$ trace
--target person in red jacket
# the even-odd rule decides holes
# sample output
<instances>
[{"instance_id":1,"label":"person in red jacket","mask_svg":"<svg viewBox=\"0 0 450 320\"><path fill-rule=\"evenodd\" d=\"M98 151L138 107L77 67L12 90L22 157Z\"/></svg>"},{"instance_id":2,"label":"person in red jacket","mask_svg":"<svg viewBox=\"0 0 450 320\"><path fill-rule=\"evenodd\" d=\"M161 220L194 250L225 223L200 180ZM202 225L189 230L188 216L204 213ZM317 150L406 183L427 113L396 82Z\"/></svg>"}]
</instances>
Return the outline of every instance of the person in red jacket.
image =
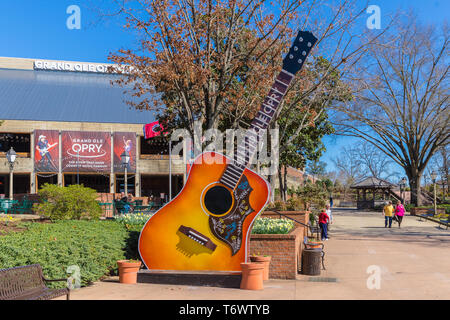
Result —
<instances>
[{"instance_id":1,"label":"person in red jacket","mask_svg":"<svg viewBox=\"0 0 450 320\"><path fill-rule=\"evenodd\" d=\"M328 240L327 229L327 225L330 219L326 212L325 213L325 209L322 209L321 213L319 215L319 225L321 229L321 240Z\"/></svg>"}]
</instances>

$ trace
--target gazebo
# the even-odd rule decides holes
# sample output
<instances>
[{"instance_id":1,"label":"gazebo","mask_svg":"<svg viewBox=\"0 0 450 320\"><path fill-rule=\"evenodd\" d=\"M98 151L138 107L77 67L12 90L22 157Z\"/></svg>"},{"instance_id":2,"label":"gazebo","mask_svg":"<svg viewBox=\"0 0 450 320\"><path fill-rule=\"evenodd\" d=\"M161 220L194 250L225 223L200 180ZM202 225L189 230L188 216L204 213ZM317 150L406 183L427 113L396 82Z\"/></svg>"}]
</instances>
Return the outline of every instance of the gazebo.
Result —
<instances>
[{"instance_id":1,"label":"gazebo","mask_svg":"<svg viewBox=\"0 0 450 320\"><path fill-rule=\"evenodd\" d=\"M383 205L387 200L400 198L391 190L398 186L387 181L373 177L368 177L361 181L354 184L349 187L357 190L357 209L373 209L377 206Z\"/></svg>"}]
</instances>

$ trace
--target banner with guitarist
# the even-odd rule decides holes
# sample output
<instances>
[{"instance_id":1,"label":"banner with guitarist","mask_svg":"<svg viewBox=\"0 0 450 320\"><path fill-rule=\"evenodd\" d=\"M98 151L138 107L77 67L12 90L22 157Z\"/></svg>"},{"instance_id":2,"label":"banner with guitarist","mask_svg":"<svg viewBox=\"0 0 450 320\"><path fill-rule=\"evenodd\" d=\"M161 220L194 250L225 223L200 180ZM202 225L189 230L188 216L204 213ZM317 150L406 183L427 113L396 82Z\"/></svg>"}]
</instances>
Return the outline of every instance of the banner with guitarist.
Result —
<instances>
[{"instance_id":1,"label":"banner with guitarist","mask_svg":"<svg viewBox=\"0 0 450 320\"><path fill-rule=\"evenodd\" d=\"M136 134L132 132L114 132L113 136L114 138L114 163L113 161L114 168L114 172L124 172L124 165L122 164L121 155L123 152L127 151L130 157L130 159L128 163L127 168L128 173L132 173L136 172Z\"/></svg>"},{"instance_id":2,"label":"banner with guitarist","mask_svg":"<svg viewBox=\"0 0 450 320\"><path fill-rule=\"evenodd\" d=\"M59 132L56 130L34 130L35 148L35 155L34 160L35 172L46 172L51 173L59 171L59 150L58 146L59 140Z\"/></svg>"}]
</instances>

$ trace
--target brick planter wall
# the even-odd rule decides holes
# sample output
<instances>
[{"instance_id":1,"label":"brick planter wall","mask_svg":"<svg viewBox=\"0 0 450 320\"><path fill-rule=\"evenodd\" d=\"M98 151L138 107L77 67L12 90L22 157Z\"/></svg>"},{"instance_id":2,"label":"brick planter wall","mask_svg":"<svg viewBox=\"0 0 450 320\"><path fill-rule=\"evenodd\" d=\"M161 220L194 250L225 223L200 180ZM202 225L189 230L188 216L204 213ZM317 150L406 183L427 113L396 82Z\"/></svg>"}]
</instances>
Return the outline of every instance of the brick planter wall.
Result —
<instances>
[{"instance_id":1,"label":"brick planter wall","mask_svg":"<svg viewBox=\"0 0 450 320\"><path fill-rule=\"evenodd\" d=\"M289 234L252 234L250 238L249 254L262 255L271 255L271 260L270 265L269 278L274 279L295 279L299 269L300 269L300 261L303 239L305 234L305 230L303 226L300 226L291 231Z\"/></svg>"},{"instance_id":2,"label":"brick planter wall","mask_svg":"<svg viewBox=\"0 0 450 320\"><path fill-rule=\"evenodd\" d=\"M434 212L434 208L416 208L412 207L410 213L412 215L417 215L433 213ZM437 214L445 214L445 208L437 208Z\"/></svg>"}]
</instances>

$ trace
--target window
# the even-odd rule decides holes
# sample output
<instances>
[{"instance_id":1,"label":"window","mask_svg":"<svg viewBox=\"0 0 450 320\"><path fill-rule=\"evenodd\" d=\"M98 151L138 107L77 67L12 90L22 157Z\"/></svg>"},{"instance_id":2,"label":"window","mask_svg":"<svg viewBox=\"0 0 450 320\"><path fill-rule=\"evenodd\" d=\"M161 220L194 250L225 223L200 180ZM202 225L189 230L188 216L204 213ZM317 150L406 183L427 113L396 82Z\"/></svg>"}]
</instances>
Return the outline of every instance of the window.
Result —
<instances>
[{"instance_id":1,"label":"window","mask_svg":"<svg viewBox=\"0 0 450 320\"><path fill-rule=\"evenodd\" d=\"M30 145L31 134L15 133L0 133L0 152L4 153L8 151L11 147L18 153L30 153L31 143Z\"/></svg>"},{"instance_id":2,"label":"window","mask_svg":"<svg viewBox=\"0 0 450 320\"><path fill-rule=\"evenodd\" d=\"M169 145L167 141L164 137L155 137L148 139L144 139L141 135L140 140L140 150L142 155L169 155Z\"/></svg>"}]
</instances>

